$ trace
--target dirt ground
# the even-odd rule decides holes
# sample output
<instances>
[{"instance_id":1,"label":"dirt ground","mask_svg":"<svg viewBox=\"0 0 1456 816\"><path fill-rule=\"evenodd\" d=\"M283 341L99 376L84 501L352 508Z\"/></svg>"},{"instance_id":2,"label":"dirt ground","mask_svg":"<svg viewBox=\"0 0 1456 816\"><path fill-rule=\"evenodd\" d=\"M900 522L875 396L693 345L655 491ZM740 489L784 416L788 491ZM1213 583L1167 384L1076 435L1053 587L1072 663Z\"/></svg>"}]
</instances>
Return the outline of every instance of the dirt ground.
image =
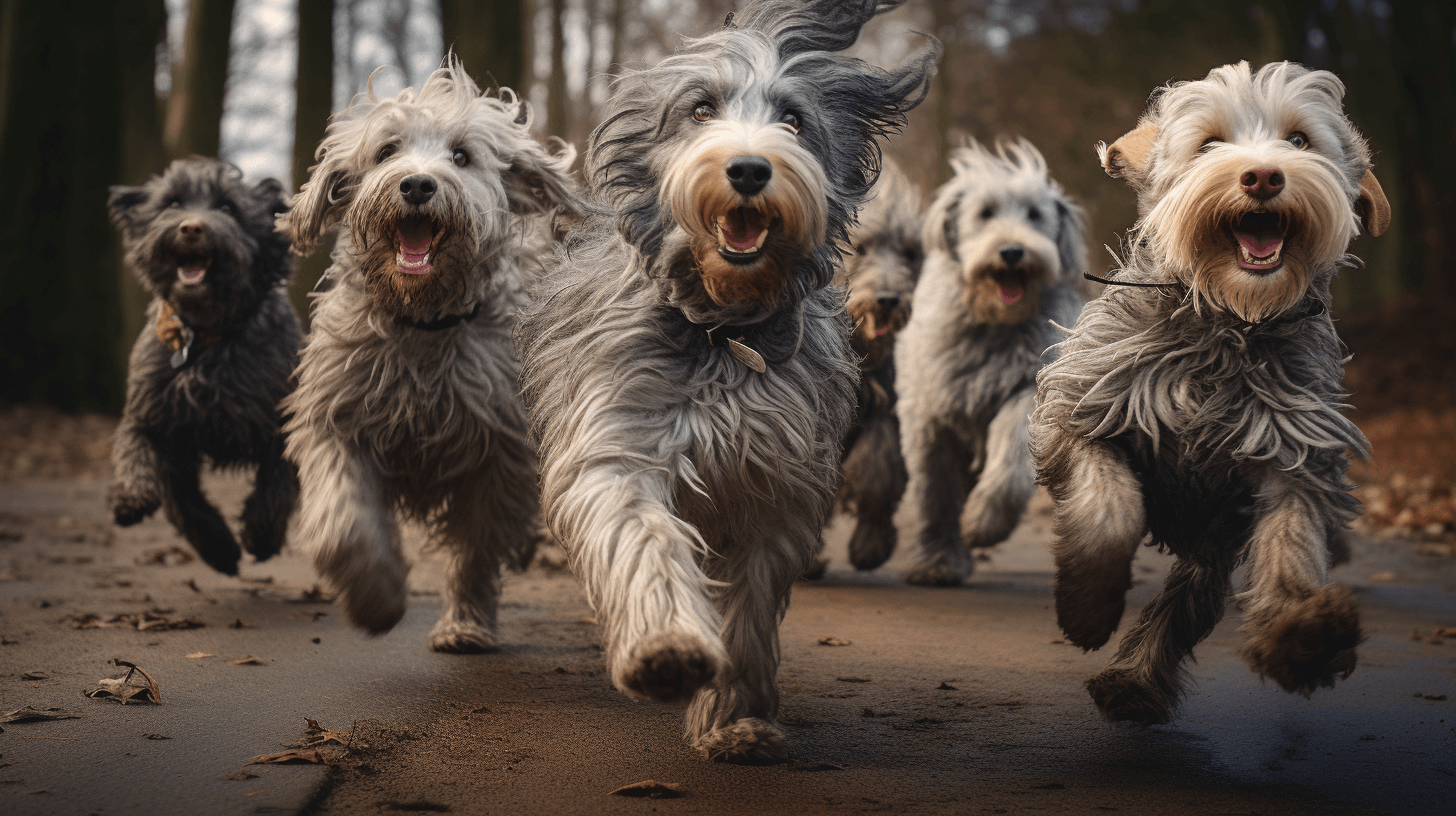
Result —
<instances>
[{"instance_id":1,"label":"dirt ground","mask_svg":"<svg viewBox=\"0 0 1456 816\"><path fill-rule=\"evenodd\" d=\"M178 813L951 813L1448 813L1456 795L1456 518L1451 515L1456 451L1456 308L1409 303L1407 309L1342 321L1357 420L1375 445L1375 458L1354 470L1368 511L1352 562L1333 574L1359 596L1367 635L1358 671L1337 688L1304 701L1262 683L1239 661L1236 612L1201 646L1190 669L1196 684L1175 724L1145 730L1100 722L1080 684L1110 658L1106 650L1086 655L1062 642L1051 612L1048 503L1043 495L1011 541L994 551L966 589L934 590L904 585L905 551L872 575L856 573L843 560L843 521L830 532L831 567L824 582L799 585L783 628L783 716L797 762L773 768L721 767L700 761L680 742L681 712L625 699L606 679L591 611L555 556L508 580L499 654L464 657L431 654L423 644L439 608L440 559L409 538L417 556L410 611L394 633L370 639L346 627L296 548L229 579L205 568L161 519L123 530L110 525L103 503L113 419L22 407L0 408L0 711L57 708L74 719L0 724L0 813ZM127 674L117 660L143 667L156 682L161 705L86 698L101 680ZM235 519L249 482L242 475L210 476L206 488ZM1168 561L1144 551L1129 609L1154 594ZM675 799L611 796L609 791L648 779L678 787ZM292 751L301 764L249 763ZM306 717L335 733L306 733Z\"/></svg>"}]
</instances>

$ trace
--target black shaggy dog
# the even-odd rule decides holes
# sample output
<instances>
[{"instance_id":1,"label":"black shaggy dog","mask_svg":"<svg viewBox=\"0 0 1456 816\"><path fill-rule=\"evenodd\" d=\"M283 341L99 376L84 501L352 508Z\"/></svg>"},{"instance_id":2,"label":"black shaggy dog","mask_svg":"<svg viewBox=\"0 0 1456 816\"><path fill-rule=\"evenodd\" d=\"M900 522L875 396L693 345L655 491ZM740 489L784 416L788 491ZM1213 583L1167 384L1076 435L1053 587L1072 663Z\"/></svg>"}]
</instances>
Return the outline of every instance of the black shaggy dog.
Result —
<instances>
[{"instance_id":1,"label":"black shaggy dog","mask_svg":"<svg viewBox=\"0 0 1456 816\"><path fill-rule=\"evenodd\" d=\"M219 160L196 157L177 161L140 187L112 186L109 204L111 218L122 233L128 261L152 296L147 321L130 354L126 402L113 450L115 479L108 498L116 523L132 526L163 506L170 521L207 563L224 574L236 574L241 551L226 522L199 490L199 468L204 456L216 467L257 466L255 486L243 509L243 546L260 561L279 552L299 489L296 469L284 460L278 403L291 389L291 374L302 339L301 325L285 294L293 268L288 238L274 231L274 217L288 207L281 183L270 178L248 187L237 167Z\"/></svg>"}]
</instances>

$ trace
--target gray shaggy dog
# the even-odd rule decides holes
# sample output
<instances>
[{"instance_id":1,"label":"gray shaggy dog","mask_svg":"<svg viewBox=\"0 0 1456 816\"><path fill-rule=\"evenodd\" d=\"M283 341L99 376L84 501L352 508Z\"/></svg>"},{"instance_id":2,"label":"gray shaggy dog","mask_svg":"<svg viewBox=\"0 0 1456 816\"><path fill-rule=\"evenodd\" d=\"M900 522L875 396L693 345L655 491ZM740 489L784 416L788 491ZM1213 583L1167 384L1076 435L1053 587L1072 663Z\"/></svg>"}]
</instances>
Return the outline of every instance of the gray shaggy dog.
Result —
<instances>
[{"instance_id":1,"label":"gray shaggy dog","mask_svg":"<svg viewBox=\"0 0 1456 816\"><path fill-rule=\"evenodd\" d=\"M913 510L913 536L920 549L918 565L906 576L909 583L956 587L972 574L975 565L968 548L991 547L1006 539L1016 527L1035 488L1035 475L1027 448L1027 425L1044 351L1058 339L1053 323L1071 325L1083 304L1077 282L1085 264L1086 215L1050 176L1043 157L1029 141L999 142L994 152L973 142L951 154L953 177L940 187L924 221L925 266L914 296L916 308L896 348L902 443L909 481L906 493Z\"/></svg>"},{"instance_id":2,"label":"gray shaggy dog","mask_svg":"<svg viewBox=\"0 0 1456 816\"><path fill-rule=\"evenodd\" d=\"M256 467L254 487L243 508L242 546L261 562L284 547L286 528L299 491L295 468L284 460L278 401L287 393L302 330L285 292L293 270L287 240L273 231L274 217L287 208L282 186L272 178L247 186L236 166L214 159L196 157L176 161L142 186L115 186L110 190L109 211L123 238L128 262L152 297L145 325L130 354L126 402L112 452L115 475L108 502L117 525L134 525L162 506L170 522L208 565L225 574L236 575L241 551L226 522L199 489L199 469L204 460L220 468Z\"/></svg>"},{"instance_id":3,"label":"gray shaggy dog","mask_svg":"<svg viewBox=\"0 0 1456 816\"><path fill-rule=\"evenodd\" d=\"M1204 80L1171 85L1158 94L1136 129L1099 151L1106 171L1133 184L1141 212L1115 283L1087 308L1041 377L1031 439L1040 477L1056 500L1056 604L1059 623L1071 641L1087 650L1104 646L1120 621L1135 551L1143 539L1178 556L1163 589L1124 636L1111 666L1086 683L1095 703L1107 719L1159 724L1171 720L1187 682L1180 665L1223 616L1234 567L1247 561L1242 654L1253 670L1305 696L1352 672L1361 635L1356 605L1347 590L1327 584L1331 556L1360 508L1345 480L1347 450L1364 453L1368 442L1342 413L1342 348L1329 315L1331 281L1360 229L1378 235L1388 223L1389 207L1370 169L1369 147L1342 113L1343 86L1335 75L1284 62L1254 72L1241 63L1215 69Z\"/></svg>"},{"instance_id":4,"label":"gray shaggy dog","mask_svg":"<svg viewBox=\"0 0 1456 816\"><path fill-rule=\"evenodd\" d=\"M534 550L539 515L536 461L516 387L518 367L510 336L532 272L525 250L532 219L557 207L576 207L575 191L566 173L575 152L553 155L529 135L529 110L508 91L484 97L452 56L416 90L405 89L392 98L364 100L335 117L317 151L318 162L280 226L291 234L296 250L307 250L332 223L342 225L327 275L333 284L314 301L311 334L297 370L298 388L286 401L289 458L298 464L303 485L300 533L353 623L375 634L392 628L405 612L407 563L401 551L396 512L425 523L450 556L443 614L428 637L431 650L474 653L494 648L501 564L525 566Z\"/></svg>"},{"instance_id":5,"label":"gray shaggy dog","mask_svg":"<svg viewBox=\"0 0 1456 816\"><path fill-rule=\"evenodd\" d=\"M840 442L851 420L857 374L841 290L829 287L857 208L880 169L878 138L897 129L927 90L939 43L922 48L905 67L886 71L840 54L874 15L899 5L872 0L766 1L750 3L731 23L648 69L622 78L590 143L587 171L598 203L604 210L571 236L518 328L524 395L540 445L544 511L598 615L613 683L632 697L688 706L685 735L695 750L715 760L758 764L783 760L788 750L777 726L777 630L794 581L812 561L837 480Z\"/></svg>"},{"instance_id":6,"label":"gray shaggy dog","mask_svg":"<svg viewBox=\"0 0 1456 816\"><path fill-rule=\"evenodd\" d=\"M853 328L851 345L860 362L861 379L858 388L854 420L844 439L841 465L843 474L836 501L841 509L854 515L857 523L848 543L848 559L857 570L872 570L883 564L893 553L898 539L893 519L908 479L902 457L896 404L894 350L896 337L906 324L924 256L921 239L923 195L892 160L886 159L879 179L850 234L851 253L845 256L843 270L835 281L848 290L847 308ZM805 577L814 578L823 575L824 563L821 559Z\"/></svg>"}]
</instances>

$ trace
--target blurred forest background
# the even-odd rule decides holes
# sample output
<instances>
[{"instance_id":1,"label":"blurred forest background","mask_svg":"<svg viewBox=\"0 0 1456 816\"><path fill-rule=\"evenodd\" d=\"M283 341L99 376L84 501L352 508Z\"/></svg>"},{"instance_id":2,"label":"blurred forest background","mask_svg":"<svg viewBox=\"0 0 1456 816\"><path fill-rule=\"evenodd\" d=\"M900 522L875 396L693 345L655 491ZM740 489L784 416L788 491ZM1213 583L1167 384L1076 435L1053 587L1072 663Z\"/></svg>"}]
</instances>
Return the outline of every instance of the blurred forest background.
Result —
<instances>
[{"instance_id":1,"label":"blurred forest background","mask_svg":"<svg viewBox=\"0 0 1456 816\"><path fill-rule=\"evenodd\" d=\"M104 211L108 185L141 182L175 156L219 155L238 164L251 179L272 174L294 190L303 179L329 116L366 88L371 72L380 95L420 82L452 46L481 85L510 85L533 100L538 128L583 146L617 73L669 54L684 37L720 26L733 0L140 0L108 1L0 0L0 161L6 192L0 204L0 404L45 403L67 410L118 410L128 348L140 326L144 296L119 261L118 241ZM1368 267L1345 272L1338 286L1342 316L1392 303L1446 303L1456 291L1450 268L1456 261L1456 64L1456 2L1175 0L911 0L867 29L855 53L874 62L893 63L916 44L915 30L936 34L947 48L932 94L889 150L928 192L944 175L947 149L966 136L1026 135L1046 154L1054 173L1093 215L1093 245L1113 244L1135 216L1131 191L1099 170L1092 147L1132 127L1150 91L1168 81L1199 78L1219 63L1289 59L1337 71L1348 86L1347 109L1376 149L1376 171L1395 210L1388 235L1355 245ZM303 262L293 294L298 308L325 264L327 245ZM1105 252L1091 257L1094 271L1108 266Z\"/></svg>"}]
</instances>

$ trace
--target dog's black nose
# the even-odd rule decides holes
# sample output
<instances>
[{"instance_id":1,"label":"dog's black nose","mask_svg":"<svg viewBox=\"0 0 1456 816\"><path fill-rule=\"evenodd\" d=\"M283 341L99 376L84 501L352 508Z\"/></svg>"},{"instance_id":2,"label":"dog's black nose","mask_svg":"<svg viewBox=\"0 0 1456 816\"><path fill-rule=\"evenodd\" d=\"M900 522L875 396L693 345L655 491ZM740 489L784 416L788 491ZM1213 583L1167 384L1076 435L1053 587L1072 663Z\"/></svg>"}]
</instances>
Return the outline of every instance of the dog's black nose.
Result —
<instances>
[{"instance_id":1,"label":"dog's black nose","mask_svg":"<svg viewBox=\"0 0 1456 816\"><path fill-rule=\"evenodd\" d=\"M199 218L189 218L178 225L179 232L184 236L201 236L205 231L205 223Z\"/></svg>"},{"instance_id":2,"label":"dog's black nose","mask_svg":"<svg viewBox=\"0 0 1456 816\"><path fill-rule=\"evenodd\" d=\"M400 183L400 191L405 201L411 204L420 205L427 203L435 194L437 187L435 180L431 176L424 174L416 174L405 178Z\"/></svg>"},{"instance_id":3,"label":"dog's black nose","mask_svg":"<svg viewBox=\"0 0 1456 816\"><path fill-rule=\"evenodd\" d=\"M878 298L878 304L887 308L892 308L898 305L900 301L900 297L896 296L891 296L887 297L882 297Z\"/></svg>"},{"instance_id":4,"label":"dog's black nose","mask_svg":"<svg viewBox=\"0 0 1456 816\"><path fill-rule=\"evenodd\" d=\"M1023 258L1025 253L1023 248L1019 246L1012 246L1001 249L999 253L1004 262L1009 266L1014 266Z\"/></svg>"},{"instance_id":5,"label":"dog's black nose","mask_svg":"<svg viewBox=\"0 0 1456 816\"><path fill-rule=\"evenodd\" d=\"M1249 196L1262 201L1273 197L1281 192L1284 185L1284 176L1280 171L1267 169L1245 171L1240 180L1242 188Z\"/></svg>"},{"instance_id":6,"label":"dog's black nose","mask_svg":"<svg viewBox=\"0 0 1456 816\"><path fill-rule=\"evenodd\" d=\"M733 188L742 195L753 195L761 191L768 183L772 176L772 166L767 159L757 156L740 156L730 161L727 166L726 173Z\"/></svg>"}]
</instances>

